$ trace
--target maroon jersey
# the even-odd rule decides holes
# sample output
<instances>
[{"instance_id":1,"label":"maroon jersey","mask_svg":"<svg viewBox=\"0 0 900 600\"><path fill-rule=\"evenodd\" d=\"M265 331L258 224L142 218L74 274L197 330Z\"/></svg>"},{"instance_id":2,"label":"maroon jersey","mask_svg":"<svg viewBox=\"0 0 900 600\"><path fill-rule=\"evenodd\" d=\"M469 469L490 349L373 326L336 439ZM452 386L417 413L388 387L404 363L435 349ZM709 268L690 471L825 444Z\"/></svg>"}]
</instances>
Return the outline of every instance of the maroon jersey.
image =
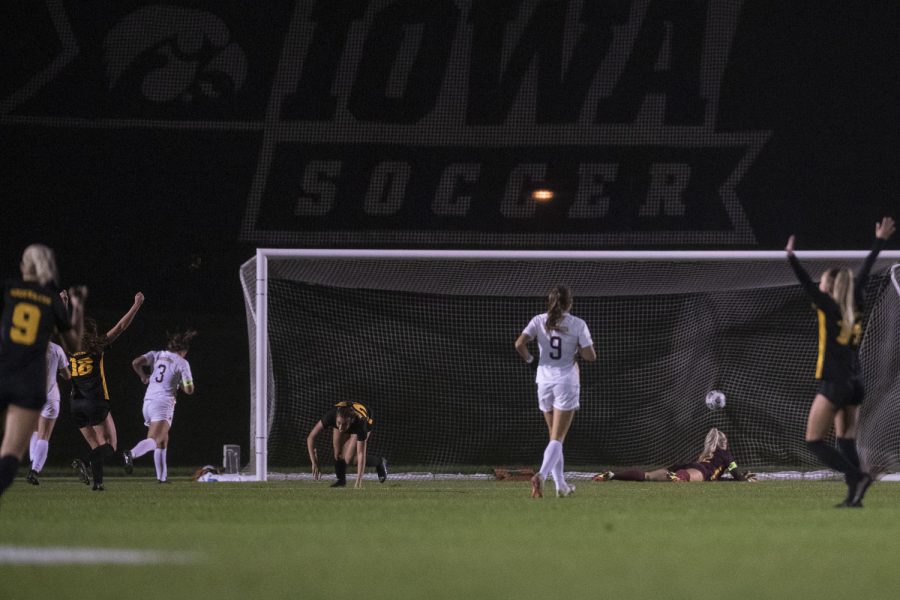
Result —
<instances>
[{"instance_id":1,"label":"maroon jersey","mask_svg":"<svg viewBox=\"0 0 900 600\"><path fill-rule=\"evenodd\" d=\"M702 473L705 481L715 481L726 471L736 468L736 466L733 455L727 450L723 449L716 449L711 458L701 461L696 462L672 467L668 470L675 472L681 469L686 469L690 468L698 470Z\"/></svg>"}]
</instances>

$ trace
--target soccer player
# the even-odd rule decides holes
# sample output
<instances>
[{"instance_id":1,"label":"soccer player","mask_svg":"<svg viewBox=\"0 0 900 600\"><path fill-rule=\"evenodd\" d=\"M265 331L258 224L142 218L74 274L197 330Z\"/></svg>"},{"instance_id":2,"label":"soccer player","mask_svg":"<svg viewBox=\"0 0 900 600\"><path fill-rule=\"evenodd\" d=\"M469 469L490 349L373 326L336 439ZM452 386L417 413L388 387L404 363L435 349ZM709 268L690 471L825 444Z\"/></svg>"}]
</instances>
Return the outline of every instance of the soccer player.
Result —
<instances>
[{"instance_id":1,"label":"soccer player","mask_svg":"<svg viewBox=\"0 0 900 600\"><path fill-rule=\"evenodd\" d=\"M133 460L153 450L158 483L167 483L167 460L166 456L169 433L173 419L177 392L179 388L189 395L193 394L195 390L191 369L186 357L192 340L198 333L194 330L188 330L182 333L169 334L166 350L148 352L132 360L132 367L144 385L148 386L144 396L143 409L144 423L148 428L147 437L130 450L124 452L125 471L130 475L133 471Z\"/></svg>"},{"instance_id":2,"label":"soccer player","mask_svg":"<svg viewBox=\"0 0 900 600\"><path fill-rule=\"evenodd\" d=\"M563 443L573 421L575 412L580 408L580 375L576 361L576 355L587 361L596 361L596 354L588 327L583 320L570 314L574 298L568 287L562 285L554 287L549 293L547 312L533 317L515 342L515 348L521 358L535 370L539 408L543 412L549 433L549 442L545 450L541 468L531 479L533 499L543 497L542 488L547 476L553 474L558 496L567 496L575 490L564 481L564 470ZM528 344L536 339L539 350L539 358L534 357L528 349Z\"/></svg>"},{"instance_id":3,"label":"soccer player","mask_svg":"<svg viewBox=\"0 0 900 600\"><path fill-rule=\"evenodd\" d=\"M827 269L822 275L819 284L814 283L794 254L795 237L791 234L785 248L789 262L803 288L814 304L819 324L819 348L815 377L818 382L818 389L809 412L805 439L808 448L819 460L831 468L844 474L848 489L846 498L838 507L862 507L862 498L873 480L871 475L862 470L856 446L859 412L864 395L864 390L858 356L858 348L862 334L862 326L864 291L872 267L882 247L895 231L895 221L885 216L875 227L875 238L872 249L855 277L852 270L844 267ZM824 438L833 424L839 450L825 443Z\"/></svg>"},{"instance_id":4,"label":"soccer player","mask_svg":"<svg viewBox=\"0 0 900 600\"><path fill-rule=\"evenodd\" d=\"M312 472L315 480L321 478L315 444L316 437L326 428L332 429L332 441L335 464L336 481L331 487L346 487L346 474L347 466L355 456L357 467L357 476L354 488L362 488L363 477L366 466L375 466L379 481L383 483L388 475L386 458L379 456L369 456L367 450L374 422L371 411L367 406L359 402L341 401L334 405L316 424L307 436L307 446L312 468Z\"/></svg>"},{"instance_id":5,"label":"soccer player","mask_svg":"<svg viewBox=\"0 0 900 600\"><path fill-rule=\"evenodd\" d=\"M102 335L98 334L97 323L92 319L86 319L82 341L82 350L71 354L69 358L72 384L70 408L73 420L90 447L88 458L93 479L93 491L104 491L104 459L115 453L117 446L116 428L110 410L104 363L106 349L130 326L144 301L144 295L138 291L131 307L113 328ZM83 460L77 458L72 464L85 484L90 482Z\"/></svg>"},{"instance_id":6,"label":"soccer player","mask_svg":"<svg viewBox=\"0 0 900 600\"><path fill-rule=\"evenodd\" d=\"M606 471L595 476L593 481L663 481L686 482L716 481L727 471L735 481L756 481L755 475L739 470L732 453L728 450L728 443L726 435L715 427L707 433L702 451L694 462L645 472L640 470L629 470L617 472Z\"/></svg>"},{"instance_id":7,"label":"soccer player","mask_svg":"<svg viewBox=\"0 0 900 600\"><path fill-rule=\"evenodd\" d=\"M46 461L49 448L49 440L59 414L60 400L60 393L56 378L61 377L67 380L71 378L68 368L68 360L62 347L49 341L47 355L47 388L46 401L41 410L37 428L32 434L29 449L29 455L31 459L31 469L25 479L32 485L39 485L39 475ZM68 306L68 297L65 291L60 293L64 305Z\"/></svg>"},{"instance_id":8,"label":"soccer player","mask_svg":"<svg viewBox=\"0 0 900 600\"><path fill-rule=\"evenodd\" d=\"M47 399L47 348L50 337L56 329L62 336L64 343L74 350L78 350L83 326L82 300L87 294L86 288L72 289L69 315L58 294L49 287L58 278L54 251L43 245L36 244L25 248L20 265L21 279L5 282L3 286L3 309L0 324L0 412L6 411L4 431L0 451L0 496L11 484L28 445L30 436L37 426L41 408Z\"/></svg>"}]
</instances>

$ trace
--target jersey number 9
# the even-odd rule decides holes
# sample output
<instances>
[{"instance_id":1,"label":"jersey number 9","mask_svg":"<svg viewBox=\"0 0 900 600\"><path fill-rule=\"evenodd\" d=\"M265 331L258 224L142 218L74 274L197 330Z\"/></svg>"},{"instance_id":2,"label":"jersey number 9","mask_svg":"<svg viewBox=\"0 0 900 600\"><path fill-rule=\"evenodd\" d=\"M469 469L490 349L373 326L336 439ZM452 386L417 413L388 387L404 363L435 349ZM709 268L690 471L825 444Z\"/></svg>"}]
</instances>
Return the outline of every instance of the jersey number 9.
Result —
<instances>
[{"instance_id":1,"label":"jersey number 9","mask_svg":"<svg viewBox=\"0 0 900 600\"><path fill-rule=\"evenodd\" d=\"M41 314L40 308L30 303L18 303L13 310L12 317L12 327L10 330L10 340L15 343L23 345L31 345L35 343L40 322Z\"/></svg>"}]
</instances>

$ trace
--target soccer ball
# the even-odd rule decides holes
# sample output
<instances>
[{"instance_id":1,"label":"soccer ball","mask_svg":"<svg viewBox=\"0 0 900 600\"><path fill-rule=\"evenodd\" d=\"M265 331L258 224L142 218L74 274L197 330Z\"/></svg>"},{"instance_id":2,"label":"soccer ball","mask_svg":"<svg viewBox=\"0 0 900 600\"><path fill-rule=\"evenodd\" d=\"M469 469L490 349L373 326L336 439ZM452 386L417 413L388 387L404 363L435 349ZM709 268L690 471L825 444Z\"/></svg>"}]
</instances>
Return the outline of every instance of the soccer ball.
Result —
<instances>
[{"instance_id":1,"label":"soccer ball","mask_svg":"<svg viewBox=\"0 0 900 600\"><path fill-rule=\"evenodd\" d=\"M706 406L711 410L715 410L724 408L726 403L726 399L723 392L716 390L712 390L707 393L705 399Z\"/></svg>"}]
</instances>

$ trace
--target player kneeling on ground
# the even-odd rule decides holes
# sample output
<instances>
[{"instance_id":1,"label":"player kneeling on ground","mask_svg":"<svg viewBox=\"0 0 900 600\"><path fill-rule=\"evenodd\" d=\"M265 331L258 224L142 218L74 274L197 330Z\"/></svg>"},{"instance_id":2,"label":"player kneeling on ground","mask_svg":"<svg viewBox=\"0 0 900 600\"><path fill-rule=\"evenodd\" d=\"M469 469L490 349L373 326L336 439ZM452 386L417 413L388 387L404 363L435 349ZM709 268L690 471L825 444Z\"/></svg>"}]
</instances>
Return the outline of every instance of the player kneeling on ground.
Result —
<instances>
[{"instance_id":1,"label":"player kneeling on ground","mask_svg":"<svg viewBox=\"0 0 900 600\"><path fill-rule=\"evenodd\" d=\"M357 478L354 486L361 489L363 476L366 466L375 466L381 484L387 479L387 462L384 457L367 455L367 448L374 422L370 408L359 402L342 401L338 403L319 420L307 436L307 446L312 468L314 479L320 479L320 473L315 443L317 436L327 427L331 428L336 480L332 487L346 487L346 470L355 453L357 465Z\"/></svg>"}]
</instances>

